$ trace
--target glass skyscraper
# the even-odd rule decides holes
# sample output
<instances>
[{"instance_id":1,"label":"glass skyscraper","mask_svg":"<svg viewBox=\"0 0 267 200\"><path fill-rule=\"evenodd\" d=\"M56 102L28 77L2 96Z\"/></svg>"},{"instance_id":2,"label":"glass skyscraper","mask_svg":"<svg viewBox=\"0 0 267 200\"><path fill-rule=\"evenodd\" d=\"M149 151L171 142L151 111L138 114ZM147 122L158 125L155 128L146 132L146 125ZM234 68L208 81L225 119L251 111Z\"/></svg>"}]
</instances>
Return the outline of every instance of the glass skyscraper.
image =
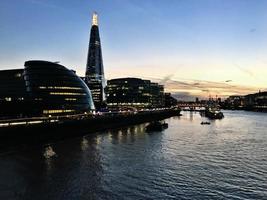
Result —
<instances>
[{"instance_id":1,"label":"glass skyscraper","mask_svg":"<svg viewBox=\"0 0 267 200\"><path fill-rule=\"evenodd\" d=\"M92 21L92 25L90 35L90 37L88 53L86 69L85 81L90 89L92 93L93 100L96 108L98 109L102 106L104 101L105 101L105 96L104 89L106 84L105 81L103 63L101 45L99 33L98 22L98 18L97 13L93 13Z\"/></svg>"}]
</instances>

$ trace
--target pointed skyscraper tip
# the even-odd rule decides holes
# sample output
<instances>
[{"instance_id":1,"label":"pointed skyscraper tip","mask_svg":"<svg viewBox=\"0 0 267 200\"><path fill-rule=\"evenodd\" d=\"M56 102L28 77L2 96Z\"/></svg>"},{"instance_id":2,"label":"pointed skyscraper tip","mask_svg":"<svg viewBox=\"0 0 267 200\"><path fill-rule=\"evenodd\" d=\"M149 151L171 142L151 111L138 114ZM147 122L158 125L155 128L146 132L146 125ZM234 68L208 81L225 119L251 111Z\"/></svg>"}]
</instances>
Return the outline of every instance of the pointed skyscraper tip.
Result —
<instances>
[{"instance_id":1,"label":"pointed skyscraper tip","mask_svg":"<svg viewBox=\"0 0 267 200\"><path fill-rule=\"evenodd\" d=\"M98 26L98 16L96 12L93 13L92 21L92 25L94 25Z\"/></svg>"}]
</instances>

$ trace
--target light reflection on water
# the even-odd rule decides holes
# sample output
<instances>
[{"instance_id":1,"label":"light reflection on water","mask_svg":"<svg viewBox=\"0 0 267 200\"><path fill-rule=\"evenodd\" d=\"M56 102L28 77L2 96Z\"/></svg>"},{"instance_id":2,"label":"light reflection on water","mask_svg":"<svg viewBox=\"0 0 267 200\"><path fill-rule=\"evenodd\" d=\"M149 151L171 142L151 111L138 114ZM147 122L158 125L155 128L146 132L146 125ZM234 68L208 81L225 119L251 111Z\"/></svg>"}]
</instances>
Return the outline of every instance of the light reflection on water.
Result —
<instances>
[{"instance_id":1,"label":"light reflection on water","mask_svg":"<svg viewBox=\"0 0 267 200\"><path fill-rule=\"evenodd\" d=\"M201 121L208 121L197 113L184 112L182 117L174 117L166 120L170 127L162 132L156 132L152 134L145 133L145 124L113 130L64 141L38 148L34 147L0 156L0 199L267 199L267 136L266 132L267 122L267 114L238 111L225 111L225 119L212 121L210 125L200 125Z\"/></svg>"}]
</instances>

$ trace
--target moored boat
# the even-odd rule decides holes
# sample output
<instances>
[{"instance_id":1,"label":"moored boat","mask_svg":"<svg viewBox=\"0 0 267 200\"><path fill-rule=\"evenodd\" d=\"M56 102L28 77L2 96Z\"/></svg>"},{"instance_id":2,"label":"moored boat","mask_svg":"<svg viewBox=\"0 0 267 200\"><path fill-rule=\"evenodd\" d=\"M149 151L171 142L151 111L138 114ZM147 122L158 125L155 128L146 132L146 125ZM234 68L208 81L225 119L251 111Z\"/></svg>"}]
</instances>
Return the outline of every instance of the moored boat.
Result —
<instances>
[{"instance_id":1,"label":"moored boat","mask_svg":"<svg viewBox=\"0 0 267 200\"><path fill-rule=\"evenodd\" d=\"M222 112L217 108L215 108L207 107L205 111L205 116L211 119L222 119L224 116Z\"/></svg>"},{"instance_id":2,"label":"moored boat","mask_svg":"<svg viewBox=\"0 0 267 200\"><path fill-rule=\"evenodd\" d=\"M168 128L168 124L166 122L162 123L158 121L152 121L154 122L150 122L146 127L146 132L161 131L167 128Z\"/></svg>"}]
</instances>

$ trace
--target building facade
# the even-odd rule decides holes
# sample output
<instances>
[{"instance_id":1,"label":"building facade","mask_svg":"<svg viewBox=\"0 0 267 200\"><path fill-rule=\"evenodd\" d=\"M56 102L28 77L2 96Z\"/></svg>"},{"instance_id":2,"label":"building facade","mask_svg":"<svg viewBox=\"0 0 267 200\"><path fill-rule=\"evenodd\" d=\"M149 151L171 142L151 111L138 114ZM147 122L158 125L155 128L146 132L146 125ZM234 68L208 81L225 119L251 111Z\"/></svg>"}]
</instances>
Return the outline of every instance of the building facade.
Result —
<instances>
[{"instance_id":1,"label":"building facade","mask_svg":"<svg viewBox=\"0 0 267 200\"><path fill-rule=\"evenodd\" d=\"M244 107L246 110L263 111L267 111L267 92L257 92L259 93L250 94L245 96L244 99Z\"/></svg>"},{"instance_id":2,"label":"building facade","mask_svg":"<svg viewBox=\"0 0 267 200\"><path fill-rule=\"evenodd\" d=\"M25 115L27 115L28 107L29 107L28 100L29 97L26 92L26 87L24 79L24 70L22 69L16 69L14 70L4 70L0 71L0 118L11 117L17 117Z\"/></svg>"},{"instance_id":3,"label":"building facade","mask_svg":"<svg viewBox=\"0 0 267 200\"><path fill-rule=\"evenodd\" d=\"M117 79L108 80L106 89L107 99L107 104L109 108L128 109L149 108L153 108L164 107L164 86L154 83L149 80L144 80L137 78L119 78Z\"/></svg>"},{"instance_id":4,"label":"building facade","mask_svg":"<svg viewBox=\"0 0 267 200\"><path fill-rule=\"evenodd\" d=\"M232 95L233 96L229 96L225 101L220 103L221 107L224 109L228 109L239 110L244 108L244 96Z\"/></svg>"},{"instance_id":5,"label":"building facade","mask_svg":"<svg viewBox=\"0 0 267 200\"><path fill-rule=\"evenodd\" d=\"M86 83L90 89L92 93L93 100L96 107L98 109L102 106L105 100L105 93L104 89L106 85L104 74L103 60L102 55L101 44L98 25L98 17L96 13L94 13L93 16L92 21L92 25L90 34L90 38L89 45L87 61L85 79Z\"/></svg>"},{"instance_id":6,"label":"building facade","mask_svg":"<svg viewBox=\"0 0 267 200\"><path fill-rule=\"evenodd\" d=\"M77 114L87 112L94 110L94 106L90 90L84 82L76 75L74 71L70 70L63 66L56 63L45 61L26 61L24 69L0 71L1 86L0 91L1 96L0 98L1 118L18 117L44 116L55 115Z\"/></svg>"}]
</instances>

